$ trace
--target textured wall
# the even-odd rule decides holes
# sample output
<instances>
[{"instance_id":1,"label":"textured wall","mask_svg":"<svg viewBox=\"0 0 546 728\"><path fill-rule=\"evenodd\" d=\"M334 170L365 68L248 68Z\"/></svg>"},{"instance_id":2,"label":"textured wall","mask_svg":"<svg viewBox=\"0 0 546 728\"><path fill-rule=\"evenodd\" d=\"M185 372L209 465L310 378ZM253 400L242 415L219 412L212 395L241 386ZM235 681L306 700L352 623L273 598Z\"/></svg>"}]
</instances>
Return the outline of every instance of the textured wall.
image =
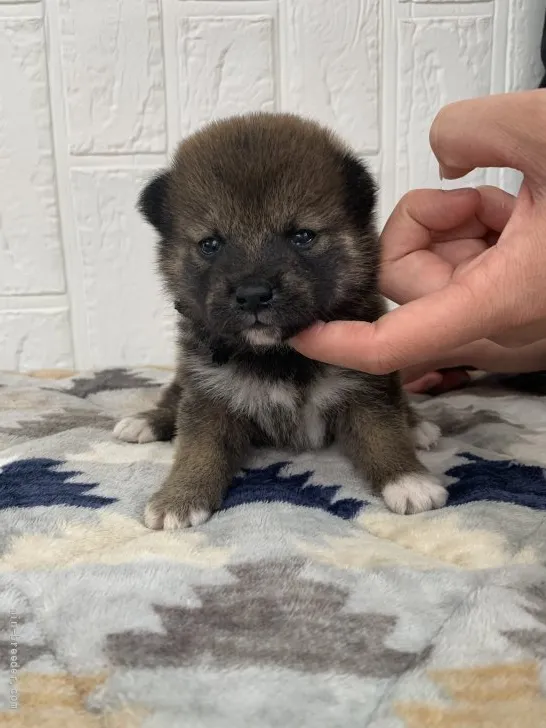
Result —
<instances>
[{"instance_id":1,"label":"textured wall","mask_svg":"<svg viewBox=\"0 0 546 728\"><path fill-rule=\"evenodd\" d=\"M171 314L163 301L153 268L153 235L134 212L135 197L145 178L164 163L179 138L210 119L252 109L291 110L316 117L334 127L369 160L382 185L381 218L410 186L437 185L437 168L427 146L429 124L439 106L457 98L535 86L542 72L538 51L546 0L41 0L0 0L0 368L81 367L171 362ZM473 176L516 189L517 178L509 172L491 172Z\"/></svg>"}]
</instances>

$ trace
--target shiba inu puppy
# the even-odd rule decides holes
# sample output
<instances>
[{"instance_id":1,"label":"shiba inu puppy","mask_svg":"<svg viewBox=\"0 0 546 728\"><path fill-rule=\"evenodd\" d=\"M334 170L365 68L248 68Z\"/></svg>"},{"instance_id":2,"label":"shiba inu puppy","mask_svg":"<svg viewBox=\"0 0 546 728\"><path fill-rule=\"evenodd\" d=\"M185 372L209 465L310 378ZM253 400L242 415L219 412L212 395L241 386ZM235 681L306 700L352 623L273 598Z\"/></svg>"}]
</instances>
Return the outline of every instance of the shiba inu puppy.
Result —
<instances>
[{"instance_id":1,"label":"shiba inu puppy","mask_svg":"<svg viewBox=\"0 0 546 728\"><path fill-rule=\"evenodd\" d=\"M154 409L120 421L114 435L128 442L167 440L177 435L174 464L167 479L146 506L145 524L154 529L171 529L204 523L222 503L223 496L251 446L269 446L299 450L322 448L336 441L359 473L382 495L388 507L399 514L414 513L444 506L448 492L417 458L416 447L430 447L441 434L435 425L419 421L407 402L397 374L378 376L342 369L309 360L290 347L290 338L318 320L377 320L386 310L378 289L380 250L374 219L376 187L367 169L333 134L313 122L285 114L253 114L211 124L182 142L170 168L151 180L140 195L139 209L158 234L158 265L168 293L178 312L179 353L176 375Z\"/></svg>"}]
</instances>

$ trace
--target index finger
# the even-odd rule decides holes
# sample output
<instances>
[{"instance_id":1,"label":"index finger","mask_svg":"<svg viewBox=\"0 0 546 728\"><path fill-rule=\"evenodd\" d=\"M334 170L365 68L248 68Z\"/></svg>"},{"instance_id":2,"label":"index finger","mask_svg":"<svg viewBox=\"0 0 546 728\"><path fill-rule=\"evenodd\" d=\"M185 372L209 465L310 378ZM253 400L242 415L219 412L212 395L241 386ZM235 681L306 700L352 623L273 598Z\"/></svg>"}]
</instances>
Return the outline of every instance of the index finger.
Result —
<instances>
[{"instance_id":1,"label":"index finger","mask_svg":"<svg viewBox=\"0 0 546 728\"><path fill-rule=\"evenodd\" d=\"M502 313L490 304L492 296L486 295L479 302L470 287L458 282L452 282L443 289L406 304L386 314L374 323L337 321L316 326L301 334L292 341L292 345L305 356L335 365L364 371L374 374L382 374L442 358L446 351L489 336Z\"/></svg>"}]
</instances>

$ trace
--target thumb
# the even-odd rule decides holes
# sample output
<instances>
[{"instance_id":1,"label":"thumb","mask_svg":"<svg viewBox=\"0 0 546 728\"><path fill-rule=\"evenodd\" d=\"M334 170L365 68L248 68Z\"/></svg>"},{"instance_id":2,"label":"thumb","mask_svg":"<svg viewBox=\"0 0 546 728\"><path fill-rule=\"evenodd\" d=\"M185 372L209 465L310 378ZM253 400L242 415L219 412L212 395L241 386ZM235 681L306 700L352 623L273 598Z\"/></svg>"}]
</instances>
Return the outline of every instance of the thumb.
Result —
<instances>
[{"instance_id":1,"label":"thumb","mask_svg":"<svg viewBox=\"0 0 546 728\"><path fill-rule=\"evenodd\" d=\"M383 374L439 359L449 350L489 336L494 329L503 311L496 311L486 302L492 298L487 291L483 301L476 301L476 296L466 285L451 283L443 289L404 305L388 313L373 323L358 321L339 321L317 324L291 340L291 345L304 356L346 368L359 370L374 374Z\"/></svg>"},{"instance_id":2,"label":"thumb","mask_svg":"<svg viewBox=\"0 0 546 728\"><path fill-rule=\"evenodd\" d=\"M447 178L457 178L466 174L475 168L508 167L521 171L533 187L543 185L546 153L539 140L543 138L546 121L546 92L540 89L504 94L500 94L454 102L442 108L434 120L430 130L430 141L431 147L440 164L441 171Z\"/></svg>"}]
</instances>

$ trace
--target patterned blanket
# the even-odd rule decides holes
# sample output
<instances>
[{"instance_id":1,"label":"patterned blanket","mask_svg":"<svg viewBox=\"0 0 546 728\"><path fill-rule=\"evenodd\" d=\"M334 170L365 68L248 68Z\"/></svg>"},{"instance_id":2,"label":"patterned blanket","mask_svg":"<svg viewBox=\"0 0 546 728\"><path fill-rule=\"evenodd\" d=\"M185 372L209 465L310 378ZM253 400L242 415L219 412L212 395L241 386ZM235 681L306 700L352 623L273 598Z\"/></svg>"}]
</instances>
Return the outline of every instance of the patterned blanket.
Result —
<instances>
[{"instance_id":1,"label":"patterned blanket","mask_svg":"<svg viewBox=\"0 0 546 728\"><path fill-rule=\"evenodd\" d=\"M0 566L0 721L1 725L84 728L234 728L238 727L281 728L538 728L546 725L546 570L542 564L546 537L546 398L481 384L435 399L420 398L419 410L442 427L443 437L437 449L421 456L451 486L448 506L441 511L413 516L393 516L356 478L348 465L334 450L295 457L289 452L258 451L234 481L222 511L202 527L178 532L151 532L140 521L144 503L166 474L173 453L171 444L129 445L112 439L114 421L150 405L170 373L159 370L111 370L77 376L48 373L0 375L0 508L2 547Z\"/></svg>"}]
</instances>

